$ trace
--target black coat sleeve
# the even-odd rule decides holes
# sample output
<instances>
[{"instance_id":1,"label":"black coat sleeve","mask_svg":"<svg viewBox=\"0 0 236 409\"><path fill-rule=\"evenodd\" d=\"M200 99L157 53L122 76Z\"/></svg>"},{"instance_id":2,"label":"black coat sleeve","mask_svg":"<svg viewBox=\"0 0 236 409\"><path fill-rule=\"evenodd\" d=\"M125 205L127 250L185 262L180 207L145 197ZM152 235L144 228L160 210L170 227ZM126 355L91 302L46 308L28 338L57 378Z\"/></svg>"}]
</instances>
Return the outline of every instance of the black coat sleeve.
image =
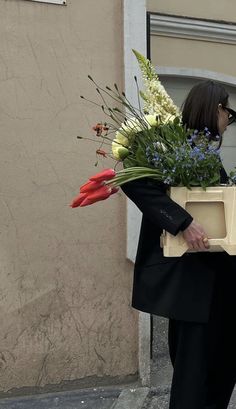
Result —
<instances>
[{"instance_id":1,"label":"black coat sleeve","mask_svg":"<svg viewBox=\"0 0 236 409\"><path fill-rule=\"evenodd\" d=\"M192 216L170 198L166 193L167 187L163 184L147 178L142 178L122 185L121 187L124 192L135 204L143 214L147 218L158 227L167 231L173 235L176 235L179 231L184 230L189 226L193 219Z\"/></svg>"}]
</instances>

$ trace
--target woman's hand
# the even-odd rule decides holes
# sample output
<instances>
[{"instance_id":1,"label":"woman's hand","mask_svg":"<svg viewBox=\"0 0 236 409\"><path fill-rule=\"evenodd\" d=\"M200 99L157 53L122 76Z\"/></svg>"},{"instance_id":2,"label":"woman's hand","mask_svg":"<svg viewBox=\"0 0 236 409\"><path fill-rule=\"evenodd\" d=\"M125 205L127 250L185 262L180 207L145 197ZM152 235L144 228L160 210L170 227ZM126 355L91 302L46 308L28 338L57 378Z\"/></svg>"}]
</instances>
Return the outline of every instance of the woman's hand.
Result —
<instances>
[{"instance_id":1,"label":"woman's hand","mask_svg":"<svg viewBox=\"0 0 236 409\"><path fill-rule=\"evenodd\" d=\"M197 223L193 220L191 224L182 232L184 238L190 250L202 251L206 251L210 247L207 235L202 226Z\"/></svg>"}]
</instances>

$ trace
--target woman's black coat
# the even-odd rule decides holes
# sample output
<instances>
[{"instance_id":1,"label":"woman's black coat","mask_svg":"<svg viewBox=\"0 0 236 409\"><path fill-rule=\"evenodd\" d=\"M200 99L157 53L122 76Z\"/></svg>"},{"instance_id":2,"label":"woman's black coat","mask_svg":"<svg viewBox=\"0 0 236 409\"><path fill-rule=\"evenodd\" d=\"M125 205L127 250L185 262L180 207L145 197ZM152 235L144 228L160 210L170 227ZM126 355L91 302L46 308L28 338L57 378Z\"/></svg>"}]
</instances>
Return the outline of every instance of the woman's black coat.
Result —
<instances>
[{"instance_id":1,"label":"woman's black coat","mask_svg":"<svg viewBox=\"0 0 236 409\"><path fill-rule=\"evenodd\" d=\"M198 322L208 322L215 275L218 271L222 276L222 280L227 280L227 271L234 269L236 265L235 256L230 256L225 252L214 253L206 252L187 253L181 257L164 257L160 244L160 236L163 229L174 235L188 227L192 220L191 216L181 207L168 197L165 186L150 179L145 178L124 184L121 188L125 193L137 206L143 213L141 228L134 271L132 306L138 310L174 319ZM236 279L233 283L229 283L230 287L234 286L235 291Z\"/></svg>"}]
</instances>

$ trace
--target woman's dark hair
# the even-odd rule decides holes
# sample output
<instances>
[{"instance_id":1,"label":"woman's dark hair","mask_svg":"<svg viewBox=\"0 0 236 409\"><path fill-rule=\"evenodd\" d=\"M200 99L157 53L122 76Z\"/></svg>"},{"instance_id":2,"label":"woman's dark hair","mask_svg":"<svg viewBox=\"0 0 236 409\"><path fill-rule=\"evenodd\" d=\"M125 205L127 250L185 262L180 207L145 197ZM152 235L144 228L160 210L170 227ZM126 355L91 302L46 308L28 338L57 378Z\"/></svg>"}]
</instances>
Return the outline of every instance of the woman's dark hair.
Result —
<instances>
[{"instance_id":1,"label":"woman's dark hair","mask_svg":"<svg viewBox=\"0 0 236 409\"><path fill-rule=\"evenodd\" d=\"M206 126L212 134L212 140L217 135L221 136L218 129L218 107L221 103L223 108L227 106L229 96L227 92L223 86L216 82L208 80L197 84L191 89L182 107L182 112L183 124L188 128L192 129L196 129L199 131L203 131Z\"/></svg>"}]
</instances>

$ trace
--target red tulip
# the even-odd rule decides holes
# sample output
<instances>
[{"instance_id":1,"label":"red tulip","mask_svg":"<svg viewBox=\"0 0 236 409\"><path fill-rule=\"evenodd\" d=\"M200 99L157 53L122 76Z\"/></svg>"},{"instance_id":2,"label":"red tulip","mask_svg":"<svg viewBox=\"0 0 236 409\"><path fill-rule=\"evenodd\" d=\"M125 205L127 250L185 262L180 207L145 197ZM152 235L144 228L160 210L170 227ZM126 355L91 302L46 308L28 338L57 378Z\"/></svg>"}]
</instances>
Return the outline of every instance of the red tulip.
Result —
<instances>
[{"instance_id":1,"label":"red tulip","mask_svg":"<svg viewBox=\"0 0 236 409\"><path fill-rule=\"evenodd\" d=\"M77 207L81 207L89 205L101 200L105 200L107 198L112 194L116 193L119 189L116 187L110 186L105 184L105 181L112 179L117 173L112 169L106 169L101 172L91 177L88 182L81 186L79 195L77 195L70 205L72 208Z\"/></svg>"},{"instance_id":2,"label":"red tulip","mask_svg":"<svg viewBox=\"0 0 236 409\"><path fill-rule=\"evenodd\" d=\"M85 198L87 194L85 193L81 193L75 197L70 205L70 207L74 208L80 206L80 205L83 201Z\"/></svg>"},{"instance_id":3,"label":"red tulip","mask_svg":"<svg viewBox=\"0 0 236 409\"><path fill-rule=\"evenodd\" d=\"M104 181L112 179L116 174L116 172L112 169L106 169L102 171L91 177L90 178L91 181L95 181L99 182L100 181Z\"/></svg>"},{"instance_id":4,"label":"red tulip","mask_svg":"<svg viewBox=\"0 0 236 409\"><path fill-rule=\"evenodd\" d=\"M103 182L91 181L90 179L89 181L80 187L80 192L83 193L92 191L97 189L102 186L103 186Z\"/></svg>"},{"instance_id":5,"label":"red tulip","mask_svg":"<svg viewBox=\"0 0 236 409\"><path fill-rule=\"evenodd\" d=\"M86 206L94 203L98 201L104 200L109 197L112 193L112 188L108 186L104 185L96 190L87 193L85 198L84 199L80 204L80 207Z\"/></svg>"},{"instance_id":6,"label":"red tulip","mask_svg":"<svg viewBox=\"0 0 236 409\"><path fill-rule=\"evenodd\" d=\"M111 194L117 193L119 190L119 188L117 187L112 187L111 192Z\"/></svg>"}]
</instances>

